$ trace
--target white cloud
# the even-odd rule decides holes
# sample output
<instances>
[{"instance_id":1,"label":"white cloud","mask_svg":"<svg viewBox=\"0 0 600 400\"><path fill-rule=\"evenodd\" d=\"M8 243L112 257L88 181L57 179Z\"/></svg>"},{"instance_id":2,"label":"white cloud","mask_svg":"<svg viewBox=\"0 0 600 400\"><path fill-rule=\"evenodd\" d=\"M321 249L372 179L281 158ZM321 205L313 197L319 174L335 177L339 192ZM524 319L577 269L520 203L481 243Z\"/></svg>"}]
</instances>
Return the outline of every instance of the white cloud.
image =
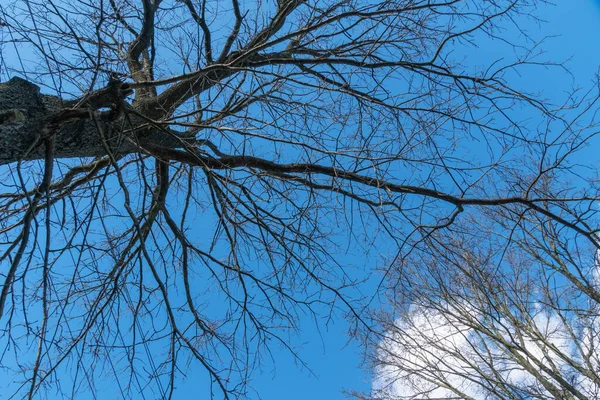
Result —
<instances>
[{"instance_id":1,"label":"white cloud","mask_svg":"<svg viewBox=\"0 0 600 400\"><path fill-rule=\"evenodd\" d=\"M584 333L580 344L581 346L581 354L578 360L584 365L588 364L588 369L595 371L595 379L581 375L578 380L578 385L585 394L591 398L600 398L600 385L598 382L598 374L600 370L600 317L596 316L589 319L588 324L584 329Z\"/></svg>"},{"instance_id":2,"label":"white cloud","mask_svg":"<svg viewBox=\"0 0 600 400\"><path fill-rule=\"evenodd\" d=\"M545 392L535 377L514 359L508 350L463 324L449 314L414 308L407 319L398 321L388 333L388 337L380 342L378 355L379 363L373 383L373 396L377 398L394 399L448 399L469 397L476 400L487 398L484 377L493 365L500 379L510 386ZM559 356L558 351L575 360L576 349L571 335L559 315L538 310L532 320L532 329L518 330L507 320L501 320L498 325L504 327L504 332L497 327L501 336L521 345L522 349L518 352L534 371L540 371L540 364L559 371L562 377L574 376L573 370L565 360ZM594 354L594 359L598 361L600 354L594 346L600 347L600 325L597 325L583 341L583 347ZM598 398L599 386L587 377L575 375L573 383L592 398ZM552 382L548 374L543 375Z\"/></svg>"},{"instance_id":3,"label":"white cloud","mask_svg":"<svg viewBox=\"0 0 600 400\"><path fill-rule=\"evenodd\" d=\"M569 364L558 354L561 353L568 357L573 355L574 348L571 335L558 315L542 311L538 311L533 320L532 328L528 332L518 331L510 324L504 321L503 325L510 326L510 334L505 335L506 340L510 338L519 344L524 350L519 351L520 355L537 371L540 364L562 371L566 372ZM535 385L537 379L521 365L515 361L508 361L507 365L508 371L505 377L506 381L516 386L517 385L522 387Z\"/></svg>"},{"instance_id":4,"label":"white cloud","mask_svg":"<svg viewBox=\"0 0 600 400\"><path fill-rule=\"evenodd\" d=\"M380 343L379 358L383 364L377 369L377 376L373 384L374 394L386 398L421 398L425 399L444 398L455 398L461 395L476 396L476 385L464 378L472 373L468 360L470 350L469 337L473 331L448 315L435 311L417 310L413 309L409 320L399 321L386 339ZM430 382L433 380L443 382L442 385Z\"/></svg>"}]
</instances>

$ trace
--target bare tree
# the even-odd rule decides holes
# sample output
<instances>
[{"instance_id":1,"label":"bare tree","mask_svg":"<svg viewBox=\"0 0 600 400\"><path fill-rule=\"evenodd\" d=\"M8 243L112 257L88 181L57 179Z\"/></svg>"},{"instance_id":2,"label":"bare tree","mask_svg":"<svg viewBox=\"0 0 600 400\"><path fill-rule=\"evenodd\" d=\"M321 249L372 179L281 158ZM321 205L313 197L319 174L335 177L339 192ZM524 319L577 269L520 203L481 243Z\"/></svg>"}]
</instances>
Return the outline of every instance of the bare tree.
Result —
<instances>
[{"instance_id":1,"label":"bare tree","mask_svg":"<svg viewBox=\"0 0 600 400\"><path fill-rule=\"evenodd\" d=\"M375 242L386 241L400 257L454 246L477 214L524 216L516 225L533 219L594 243L595 231L578 210L598 199L596 193L576 195L573 190L546 192L540 189L550 171L565 166L562 153L586 143L588 132L566 116L583 103L555 106L509 84L519 67L541 63L536 42L512 43L515 59L470 62L457 54L481 40L493 40L519 29L515 16L526 17L544 3L526 0L398 0L394 1L296 0L266 1L210 0L101 0L97 2L14 0L0 8L3 83L0 87L0 215L2 287L0 297L2 367L20 383L10 388L13 397L34 397L48 392L67 398L99 390L99 382L111 381L124 398L173 398L176 382L191 369L204 368L220 397L250 397L248 379L274 345L290 348L287 335L298 329L299 316L344 312L361 329L371 326L356 286L369 272L350 271L341 254L369 254ZM520 163L525 154L543 160L538 171L523 171ZM531 125L532 116L552 127L553 134ZM468 279L468 275L451 274L448 279ZM390 277L398 264L390 260Z\"/></svg>"},{"instance_id":2,"label":"bare tree","mask_svg":"<svg viewBox=\"0 0 600 400\"><path fill-rule=\"evenodd\" d=\"M593 235L575 232L556 221L521 207L512 207L473 214L459 223L433 235L409 258L404 259L393 272L392 297L396 311L378 313L374 319L388 332L371 353L376 379L370 398L401 399L438 399L442 398L495 399L595 399L600 396L600 352L598 347L600 330L600 281L599 244L595 235L598 228L598 205L582 200L576 208L568 202L547 203L543 208L585 224ZM585 179L575 184L573 171L563 170L559 179L557 170L539 176L546 183L540 188L545 195L556 199L569 193L574 197L599 197L595 172L583 175Z\"/></svg>"}]
</instances>

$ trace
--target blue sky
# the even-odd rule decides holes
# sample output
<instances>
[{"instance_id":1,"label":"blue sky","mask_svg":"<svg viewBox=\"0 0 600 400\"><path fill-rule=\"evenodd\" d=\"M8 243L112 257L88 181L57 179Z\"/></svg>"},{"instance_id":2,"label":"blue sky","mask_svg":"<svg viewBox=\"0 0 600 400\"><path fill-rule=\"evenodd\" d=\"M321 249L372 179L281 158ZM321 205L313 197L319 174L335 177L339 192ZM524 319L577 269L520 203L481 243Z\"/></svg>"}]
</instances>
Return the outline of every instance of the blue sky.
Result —
<instances>
[{"instance_id":1,"label":"blue sky","mask_svg":"<svg viewBox=\"0 0 600 400\"><path fill-rule=\"evenodd\" d=\"M266 356L261 370L254 375L250 387L263 399L343 399L343 389L369 391L372 377L361 367L361 348L347 336L348 327L341 312L330 320L323 318L316 321L307 316L302 321L302 332L296 337L291 337L292 344L311 371L296 363L288 352L273 347L273 363ZM557 61L570 59L566 65L573 75L573 80L556 70L540 67L522 75L512 82L515 86L530 89L543 89L546 96L558 101L573 87L589 88L600 65L600 47L596 44L600 34L600 0L559 0L558 5L540 7L540 17L548 22L544 24L523 27L535 37L549 37L542 48L546 51L545 59ZM178 384L176 399L203 398L208 388L203 370L196 376L193 371L189 371L187 379ZM500 48L492 46L478 48L467 55L472 62L484 64L483 59L496 59L502 56ZM356 260L348 257L339 259L342 264L356 264Z\"/></svg>"},{"instance_id":2,"label":"blue sky","mask_svg":"<svg viewBox=\"0 0 600 400\"><path fill-rule=\"evenodd\" d=\"M265 400L286 399L344 399L343 389L369 391L371 386L371 378L361 367L360 348L353 342L348 343L347 326L342 319L336 319L319 333L309 319L305 323L300 342L305 342L301 354L312 369L314 375L294 364L288 354L275 354L275 366L265 366L262 376L255 376L252 386ZM522 75L515 85L532 89L543 89L546 97L559 101L572 87L590 88L600 65L600 45L597 44L600 37L600 0L563 0L552 6L545 6L539 10L540 17L547 21L539 26L533 25L525 27L535 38L549 37L543 47L546 59L556 61L568 59L566 66L573 76L569 77L555 69L536 68L529 74ZM499 57L498 48L479 48L472 56L476 57Z\"/></svg>"}]
</instances>

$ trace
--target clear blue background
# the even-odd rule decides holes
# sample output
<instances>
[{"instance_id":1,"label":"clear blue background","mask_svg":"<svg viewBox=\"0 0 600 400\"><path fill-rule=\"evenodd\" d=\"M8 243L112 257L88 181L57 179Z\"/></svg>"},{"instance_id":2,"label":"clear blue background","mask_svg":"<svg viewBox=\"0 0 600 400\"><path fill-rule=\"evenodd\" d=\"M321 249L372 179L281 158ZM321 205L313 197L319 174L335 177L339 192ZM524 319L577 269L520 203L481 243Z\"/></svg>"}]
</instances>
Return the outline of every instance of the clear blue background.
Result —
<instances>
[{"instance_id":1,"label":"clear blue background","mask_svg":"<svg viewBox=\"0 0 600 400\"><path fill-rule=\"evenodd\" d=\"M250 383L251 393L266 400L285 399L343 399L343 389L370 392L371 377L362 367L361 348L347 336L348 326L339 315L332 320L321 320L319 330L312 319L307 318L302 325L302 332L293 345L299 345L299 354L312 370L310 371L296 363L286 351L277 352L276 347L272 348L274 360L271 364L266 357L261 375L255 375ZM573 75L572 79L557 70L540 67L530 70L510 83L518 88L543 88L546 96L558 102L574 87L590 88L600 63L600 0L558 0L558 4L539 7L539 16L547 22L538 26L528 21L529 25L521 27L537 38L556 36L548 39L542 48L546 51L546 60L560 61L570 59L566 65ZM177 385L175 399L207 398L208 388L204 370L199 371L197 377L193 371L188 371L188 378ZM502 57L498 48L487 46L472 51L467 61L483 65L488 60ZM0 376L0 387L5 386L7 377ZM354 264L355 260L341 258L340 262ZM600 153L600 149L590 149L591 154ZM98 398L103 398L102 394L98 394Z\"/></svg>"},{"instance_id":2,"label":"clear blue background","mask_svg":"<svg viewBox=\"0 0 600 400\"><path fill-rule=\"evenodd\" d=\"M306 343L303 347L302 356L312 369L314 375L294 364L288 355L275 356L275 367L265 369L262 376L256 376L251 385L265 400L286 399L342 399L347 397L342 393L344 389L370 392L371 380L369 375L361 366L361 352L355 342L348 345L347 326L342 319L321 330L322 337L316 329L312 329L311 321L306 321L302 337ZM528 73L510 83L517 87L543 89L545 95L551 100L559 101L565 98L568 91L576 87L587 89L594 85L594 78L600 65L600 0L558 0L557 4L540 6L539 15L545 22L539 25L532 24L520 27L536 38L548 37L542 47L546 54L541 58L553 61L561 61L568 60L565 65L574 76L570 77L556 69L548 69L541 67L530 68ZM493 47L478 48L467 61L478 63L476 56L495 59L502 56ZM194 388L190 381L189 398L193 398ZM600 149L588 149L595 154L600 153ZM180 394L182 399L188 398L183 390Z\"/></svg>"}]
</instances>

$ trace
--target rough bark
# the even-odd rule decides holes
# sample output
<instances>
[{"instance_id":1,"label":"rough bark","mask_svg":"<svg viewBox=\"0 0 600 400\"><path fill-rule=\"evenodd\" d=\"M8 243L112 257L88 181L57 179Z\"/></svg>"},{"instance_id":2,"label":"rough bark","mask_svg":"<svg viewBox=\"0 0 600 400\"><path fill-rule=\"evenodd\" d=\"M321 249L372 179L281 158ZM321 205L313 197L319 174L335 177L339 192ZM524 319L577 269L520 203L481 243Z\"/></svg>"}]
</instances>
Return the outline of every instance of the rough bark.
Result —
<instances>
[{"instance_id":1,"label":"rough bark","mask_svg":"<svg viewBox=\"0 0 600 400\"><path fill-rule=\"evenodd\" d=\"M45 150L42 144L44 138L49 135L55 136L55 158L90 157L105 155L108 147L116 153L125 154L136 151L141 143L149 143L155 146L171 148L182 147L184 139L183 134L161 127L154 119L151 110L155 108L141 103L135 106L126 102L125 98L131 91L127 84L116 81L111 82L106 87L75 100L65 100L58 97L41 94L38 86L21 78L15 77L0 85L0 165L7 164L23 160L44 159Z\"/></svg>"}]
</instances>

